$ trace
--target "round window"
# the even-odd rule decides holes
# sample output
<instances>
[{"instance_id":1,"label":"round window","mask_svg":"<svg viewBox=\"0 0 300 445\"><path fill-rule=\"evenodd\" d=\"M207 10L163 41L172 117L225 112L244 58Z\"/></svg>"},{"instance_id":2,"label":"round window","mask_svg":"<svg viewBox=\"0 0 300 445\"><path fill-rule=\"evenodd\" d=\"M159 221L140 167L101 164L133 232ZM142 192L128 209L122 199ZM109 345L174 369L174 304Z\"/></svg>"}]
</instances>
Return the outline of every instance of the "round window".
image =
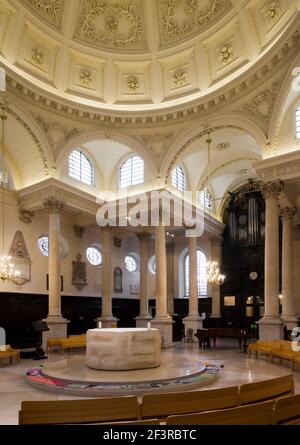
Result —
<instances>
[{"instance_id":1,"label":"round window","mask_svg":"<svg viewBox=\"0 0 300 445\"><path fill-rule=\"evenodd\" d=\"M87 259L91 265L96 266L100 266L102 263L102 255L101 251L98 248L91 246L87 248L86 253Z\"/></svg>"},{"instance_id":2,"label":"round window","mask_svg":"<svg viewBox=\"0 0 300 445\"><path fill-rule=\"evenodd\" d=\"M37 244L40 251L42 255L47 256L49 255L49 239L47 235L39 237Z\"/></svg>"},{"instance_id":3,"label":"round window","mask_svg":"<svg viewBox=\"0 0 300 445\"><path fill-rule=\"evenodd\" d=\"M137 261L133 256L129 255L128 254L125 258L125 264L126 268L129 272L133 272L137 271L138 266Z\"/></svg>"}]
</instances>

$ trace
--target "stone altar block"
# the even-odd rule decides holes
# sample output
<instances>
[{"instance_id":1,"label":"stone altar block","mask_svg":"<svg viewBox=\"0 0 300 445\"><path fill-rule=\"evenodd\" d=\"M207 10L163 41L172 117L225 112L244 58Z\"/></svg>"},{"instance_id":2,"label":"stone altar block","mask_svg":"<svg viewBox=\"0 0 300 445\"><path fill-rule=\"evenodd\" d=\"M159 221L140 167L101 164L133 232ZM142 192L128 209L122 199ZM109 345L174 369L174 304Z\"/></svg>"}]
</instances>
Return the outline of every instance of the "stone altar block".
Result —
<instances>
[{"instance_id":1,"label":"stone altar block","mask_svg":"<svg viewBox=\"0 0 300 445\"><path fill-rule=\"evenodd\" d=\"M128 370L152 368L160 366L161 344L161 337L158 329L128 328L108 328L106 329L92 329L87 331L86 344L86 362L87 366L93 369L104 370Z\"/></svg>"}]
</instances>

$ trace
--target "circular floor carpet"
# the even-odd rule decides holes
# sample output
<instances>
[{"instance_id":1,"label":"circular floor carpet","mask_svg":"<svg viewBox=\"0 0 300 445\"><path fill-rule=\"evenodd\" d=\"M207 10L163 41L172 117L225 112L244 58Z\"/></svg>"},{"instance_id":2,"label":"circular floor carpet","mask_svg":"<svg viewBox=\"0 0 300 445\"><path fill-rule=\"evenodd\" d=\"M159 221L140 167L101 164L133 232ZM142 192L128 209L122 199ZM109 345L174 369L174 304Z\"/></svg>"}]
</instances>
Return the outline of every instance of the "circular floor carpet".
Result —
<instances>
[{"instance_id":1,"label":"circular floor carpet","mask_svg":"<svg viewBox=\"0 0 300 445\"><path fill-rule=\"evenodd\" d=\"M139 395L157 391L161 392L168 391L178 391L197 388L211 383L217 378L219 369L216 365L198 360L190 360L184 367L171 363L163 363L160 367L149 370L129 371L98 371L87 368L83 357L77 357L70 359L59 360L46 366L40 365L27 371L26 380L30 385L43 390L59 393L83 397L95 397L128 395L132 394Z\"/></svg>"}]
</instances>

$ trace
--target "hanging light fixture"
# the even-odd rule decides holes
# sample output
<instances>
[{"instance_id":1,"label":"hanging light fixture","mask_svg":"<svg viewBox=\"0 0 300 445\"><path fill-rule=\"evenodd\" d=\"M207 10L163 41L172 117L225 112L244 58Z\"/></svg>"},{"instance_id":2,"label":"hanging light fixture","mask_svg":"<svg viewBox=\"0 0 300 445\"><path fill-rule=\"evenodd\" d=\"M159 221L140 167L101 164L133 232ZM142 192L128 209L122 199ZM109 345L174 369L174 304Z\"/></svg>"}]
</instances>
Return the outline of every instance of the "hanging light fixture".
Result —
<instances>
[{"instance_id":1,"label":"hanging light fixture","mask_svg":"<svg viewBox=\"0 0 300 445\"><path fill-rule=\"evenodd\" d=\"M206 267L207 283L213 285L222 285L226 279L225 275L221 274L218 262L214 261L208 261ZM208 205L209 211L209 218L212 205L212 198L211 175L211 150L210 148L212 143L211 132L208 130L206 142L208 147L208 160L209 174L208 187L209 207Z\"/></svg>"},{"instance_id":2,"label":"hanging light fixture","mask_svg":"<svg viewBox=\"0 0 300 445\"><path fill-rule=\"evenodd\" d=\"M5 190L8 186L8 173L5 166L4 156L5 140L5 121L7 120L5 104L1 102L0 107L1 133L1 151L0 182L0 186L2 190L2 249L4 252L5 242ZM12 281L19 286L22 280L20 271L14 270L14 266L11 261L11 256L5 255L0 255L0 278L3 282L8 281ZM5 82L0 81L0 91L3 92L5 91ZM2 68L0 75L1 79L3 76L3 70Z\"/></svg>"}]
</instances>

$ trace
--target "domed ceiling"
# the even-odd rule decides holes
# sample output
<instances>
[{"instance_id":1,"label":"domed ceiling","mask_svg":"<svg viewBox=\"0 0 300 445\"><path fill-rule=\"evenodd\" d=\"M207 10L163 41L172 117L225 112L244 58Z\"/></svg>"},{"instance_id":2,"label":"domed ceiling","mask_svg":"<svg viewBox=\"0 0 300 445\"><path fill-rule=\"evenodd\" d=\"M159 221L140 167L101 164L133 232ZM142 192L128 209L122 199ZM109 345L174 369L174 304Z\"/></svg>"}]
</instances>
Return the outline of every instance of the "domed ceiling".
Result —
<instances>
[{"instance_id":1,"label":"domed ceiling","mask_svg":"<svg viewBox=\"0 0 300 445\"><path fill-rule=\"evenodd\" d=\"M32 87L70 101L104 110L149 111L190 103L215 91L247 71L268 53L284 33L295 16L299 1L293 0L102 0L0 0L0 62L5 66L10 77L25 81Z\"/></svg>"}]
</instances>

